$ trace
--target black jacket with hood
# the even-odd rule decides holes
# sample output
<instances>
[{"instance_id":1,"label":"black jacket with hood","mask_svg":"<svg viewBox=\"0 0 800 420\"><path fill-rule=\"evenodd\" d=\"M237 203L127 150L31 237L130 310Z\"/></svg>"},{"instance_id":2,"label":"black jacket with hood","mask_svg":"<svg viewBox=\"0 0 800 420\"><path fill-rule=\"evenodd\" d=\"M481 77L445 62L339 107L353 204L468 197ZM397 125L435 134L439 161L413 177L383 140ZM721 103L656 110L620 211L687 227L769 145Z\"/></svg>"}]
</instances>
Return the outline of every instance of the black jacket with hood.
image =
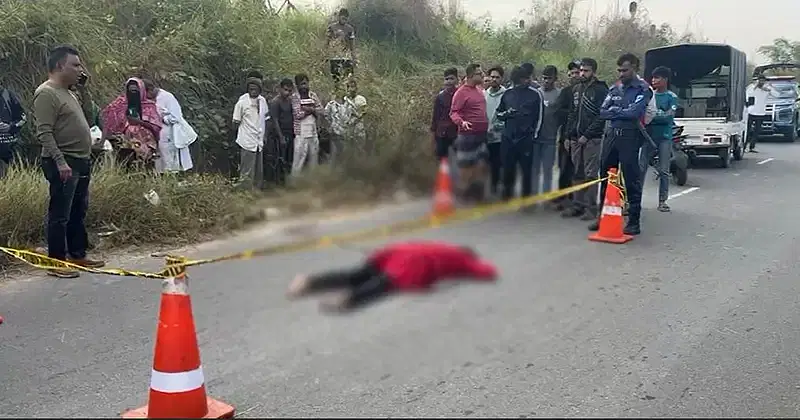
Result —
<instances>
[{"instance_id":1,"label":"black jacket with hood","mask_svg":"<svg viewBox=\"0 0 800 420\"><path fill-rule=\"evenodd\" d=\"M572 87L572 91L573 101L567 119L567 127L566 132L569 139L577 139L583 136L589 139L600 138L604 131L605 121L599 118L600 109L610 89L606 83L593 77L591 80L577 84Z\"/></svg>"}]
</instances>

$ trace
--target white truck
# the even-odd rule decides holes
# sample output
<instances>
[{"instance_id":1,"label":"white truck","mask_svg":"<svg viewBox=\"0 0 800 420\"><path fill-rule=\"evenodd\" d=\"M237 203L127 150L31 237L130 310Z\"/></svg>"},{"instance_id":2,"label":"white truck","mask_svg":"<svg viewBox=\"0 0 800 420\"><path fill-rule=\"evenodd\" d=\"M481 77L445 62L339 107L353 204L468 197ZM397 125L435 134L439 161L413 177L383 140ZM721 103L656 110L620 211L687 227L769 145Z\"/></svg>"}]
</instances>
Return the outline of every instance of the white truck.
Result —
<instances>
[{"instance_id":1,"label":"white truck","mask_svg":"<svg viewBox=\"0 0 800 420\"><path fill-rule=\"evenodd\" d=\"M683 146L692 161L701 156L714 156L719 158L723 168L729 167L732 160L741 160L744 153L744 142L746 130L746 101L747 71L746 54L726 44L696 43L698 44L681 44L651 49L645 53L645 74L648 79L655 67L664 66L671 69L670 88L678 97L678 108L675 119L675 124L684 127L683 132L686 136Z\"/></svg>"}]
</instances>

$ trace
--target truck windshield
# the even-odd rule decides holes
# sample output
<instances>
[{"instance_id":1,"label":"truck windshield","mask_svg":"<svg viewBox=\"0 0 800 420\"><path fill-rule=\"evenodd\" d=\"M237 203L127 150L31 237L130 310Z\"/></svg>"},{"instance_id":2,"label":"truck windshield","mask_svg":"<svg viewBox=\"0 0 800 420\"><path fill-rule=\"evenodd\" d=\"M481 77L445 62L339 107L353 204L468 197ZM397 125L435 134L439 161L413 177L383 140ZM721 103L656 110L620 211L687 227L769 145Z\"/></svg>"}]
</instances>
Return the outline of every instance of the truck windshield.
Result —
<instances>
[{"instance_id":1,"label":"truck windshield","mask_svg":"<svg viewBox=\"0 0 800 420\"><path fill-rule=\"evenodd\" d=\"M797 86L796 82L787 81L785 82L770 82L770 85L775 89L770 94L770 99L796 99L798 94L797 90Z\"/></svg>"}]
</instances>

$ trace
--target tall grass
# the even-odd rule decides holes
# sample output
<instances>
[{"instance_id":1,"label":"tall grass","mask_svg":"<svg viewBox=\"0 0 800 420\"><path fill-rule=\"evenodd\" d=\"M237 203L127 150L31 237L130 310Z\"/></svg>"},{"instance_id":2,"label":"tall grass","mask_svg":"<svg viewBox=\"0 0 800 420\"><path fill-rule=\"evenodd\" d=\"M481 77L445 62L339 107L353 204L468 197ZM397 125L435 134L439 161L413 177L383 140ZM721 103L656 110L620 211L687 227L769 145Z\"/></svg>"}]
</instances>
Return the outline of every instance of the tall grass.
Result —
<instances>
[{"instance_id":1,"label":"tall grass","mask_svg":"<svg viewBox=\"0 0 800 420\"><path fill-rule=\"evenodd\" d=\"M46 78L44 65L48 50L56 44L71 43L81 51L91 73L90 90L102 106L119 93L124 80L133 75L148 76L178 97L187 118L201 135L195 159L201 172L236 175L236 149L230 115L236 98L242 93L245 73L257 68L273 83L302 71L310 75L313 89L326 101L331 97L332 86L325 61L325 30L331 16L316 10L276 15L258 0L6 0L0 2L0 83L17 91L29 107L34 88ZM433 175L431 141L427 132L431 100L439 86L442 69L453 65L462 68L470 62L510 66L531 60L539 67L552 63L563 69L569 60L586 55L597 58L607 79L613 77L613 61L622 50L643 53L644 49L681 39L667 26L655 26L645 17L605 16L589 29L576 27L571 16L575 0L559 0L537 4L535 16L526 17L525 29L445 16L426 0L345 0L358 34L359 60L357 75L361 92L368 100L367 139L362 143L348 143L345 158L337 168L323 168L296 181L294 188L339 195L340 202L356 196L374 195L400 188L416 191L428 190ZM213 176L198 178L193 188L184 189L173 179L127 174L113 165L100 168L94 181L90 224L96 229L111 223L125 231L115 239L121 242L162 240L206 229L235 227L232 216L248 199L231 193L227 183ZM0 244L29 245L41 243L46 188L36 167L22 166L13 171L0 190ZM151 188L164 192L165 204L156 208L141 198ZM24 134L27 155L38 155L28 125Z\"/></svg>"}]
</instances>

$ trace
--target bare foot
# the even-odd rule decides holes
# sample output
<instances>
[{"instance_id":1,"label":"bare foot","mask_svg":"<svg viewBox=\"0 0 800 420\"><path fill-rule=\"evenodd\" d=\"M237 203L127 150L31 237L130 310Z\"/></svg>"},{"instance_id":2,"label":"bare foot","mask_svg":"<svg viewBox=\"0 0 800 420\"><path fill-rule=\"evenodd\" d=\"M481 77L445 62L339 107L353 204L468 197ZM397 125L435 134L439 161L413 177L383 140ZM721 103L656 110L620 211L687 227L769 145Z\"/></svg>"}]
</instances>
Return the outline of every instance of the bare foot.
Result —
<instances>
[{"instance_id":1,"label":"bare foot","mask_svg":"<svg viewBox=\"0 0 800 420\"><path fill-rule=\"evenodd\" d=\"M298 274L293 280L290 284L287 293L287 297L291 299L295 299L303 296L307 292L309 281L308 283L308 278L306 275Z\"/></svg>"},{"instance_id":2,"label":"bare foot","mask_svg":"<svg viewBox=\"0 0 800 420\"><path fill-rule=\"evenodd\" d=\"M320 303L320 310L324 312L335 313L340 313L345 312L349 309L348 306L348 301L350 296L349 292L339 292L326 297L328 299L323 299Z\"/></svg>"}]
</instances>

